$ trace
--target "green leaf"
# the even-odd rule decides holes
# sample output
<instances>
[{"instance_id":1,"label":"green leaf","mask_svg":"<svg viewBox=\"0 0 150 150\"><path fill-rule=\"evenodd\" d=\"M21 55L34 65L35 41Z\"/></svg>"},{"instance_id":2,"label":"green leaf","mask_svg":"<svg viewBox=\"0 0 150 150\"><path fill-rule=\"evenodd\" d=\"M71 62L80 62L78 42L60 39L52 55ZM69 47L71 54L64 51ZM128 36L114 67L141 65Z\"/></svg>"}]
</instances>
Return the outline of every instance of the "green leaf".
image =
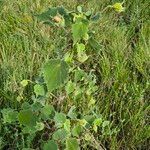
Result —
<instances>
[{"instance_id":1,"label":"green leaf","mask_svg":"<svg viewBox=\"0 0 150 150\"><path fill-rule=\"evenodd\" d=\"M64 124L64 128L66 131L70 132L71 124L69 119L68 118Z\"/></svg>"},{"instance_id":2,"label":"green leaf","mask_svg":"<svg viewBox=\"0 0 150 150\"><path fill-rule=\"evenodd\" d=\"M78 125L75 126L72 130L72 135L76 137L79 137L82 131L83 131L83 127L82 126L78 124Z\"/></svg>"},{"instance_id":3,"label":"green leaf","mask_svg":"<svg viewBox=\"0 0 150 150\"><path fill-rule=\"evenodd\" d=\"M36 118L32 111L33 110L28 109L26 110L21 110L18 115L18 119L20 124L27 126L35 126L36 124Z\"/></svg>"},{"instance_id":4,"label":"green leaf","mask_svg":"<svg viewBox=\"0 0 150 150\"><path fill-rule=\"evenodd\" d=\"M69 81L66 86L65 88L67 93L68 94L72 93L75 89L76 87L75 83L74 83L71 81Z\"/></svg>"},{"instance_id":5,"label":"green leaf","mask_svg":"<svg viewBox=\"0 0 150 150\"><path fill-rule=\"evenodd\" d=\"M58 129L58 130L54 132L53 136L52 136L54 140L58 140L63 141L67 138L68 134L68 132L64 129Z\"/></svg>"},{"instance_id":6,"label":"green leaf","mask_svg":"<svg viewBox=\"0 0 150 150\"><path fill-rule=\"evenodd\" d=\"M85 127L88 122L84 119L79 119L81 120L78 120L80 125L83 127Z\"/></svg>"},{"instance_id":7,"label":"green leaf","mask_svg":"<svg viewBox=\"0 0 150 150\"><path fill-rule=\"evenodd\" d=\"M69 111L67 115L69 117L72 119L76 119L77 117L76 111L76 107L74 106L72 106Z\"/></svg>"},{"instance_id":8,"label":"green leaf","mask_svg":"<svg viewBox=\"0 0 150 150\"><path fill-rule=\"evenodd\" d=\"M46 22L51 22L52 21L52 17L56 16L57 14L57 8L53 7L51 8L50 8L46 11L38 15L37 14L37 18L41 21Z\"/></svg>"},{"instance_id":9,"label":"green leaf","mask_svg":"<svg viewBox=\"0 0 150 150\"><path fill-rule=\"evenodd\" d=\"M27 102L23 102L21 106L21 109L30 109L31 107L31 105Z\"/></svg>"},{"instance_id":10,"label":"green leaf","mask_svg":"<svg viewBox=\"0 0 150 150\"><path fill-rule=\"evenodd\" d=\"M86 141L91 141L91 135L89 133L85 133L84 138Z\"/></svg>"},{"instance_id":11,"label":"green leaf","mask_svg":"<svg viewBox=\"0 0 150 150\"><path fill-rule=\"evenodd\" d=\"M63 125L66 121L66 115L62 113L56 113L54 119L55 122L57 127L62 127Z\"/></svg>"},{"instance_id":12,"label":"green leaf","mask_svg":"<svg viewBox=\"0 0 150 150\"><path fill-rule=\"evenodd\" d=\"M20 83L23 87L27 86L29 82L29 80L22 80Z\"/></svg>"},{"instance_id":13,"label":"green leaf","mask_svg":"<svg viewBox=\"0 0 150 150\"><path fill-rule=\"evenodd\" d=\"M84 116L84 118L88 123L92 125L95 119L95 116L93 115L88 115Z\"/></svg>"},{"instance_id":14,"label":"green leaf","mask_svg":"<svg viewBox=\"0 0 150 150\"><path fill-rule=\"evenodd\" d=\"M92 12L90 10L86 12L85 15L88 17L92 15Z\"/></svg>"},{"instance_id":15,"label":"green leaf","mask_svg":"<svg viewBox=\"0 0 150 150\"><path fill-rule=\"evenodd\" d=\"M33 127L30 126L26 126L22 129L22 133L26 134L30 134L31 135L36 133L37 131L37 130L34 125Z\"/></svg>"},{"instance_id":16,"label":"green leaf","mask_svg":"<svg viewBox=\"0 0 150 150\"><path fill-rule=\"evenodd\" d=\"M18 112L10 108L7 109L4 109L1 111L3 118L4 123L12 123L18 120L17 119Z\"/></svg>"},{"instance_id":17,"label":"green leaf","mask_svg":"<svg viewBox=\"0 0 150 150\"><path fill-rule=\"evenodd\" d=\"M76 23L72 25L72 31L74 44L75 44L80 41L80 40L85 38L87 36L88 30L88 23L86 22L79 21L81 22L76 22Z\"/></svg>"},{"instance_id":18,"label":"green leaf","mask_svg":"<svg viewBox=\"0 0 150 150\"><path fill-rule=\"evenodd\" d=\"M43 71L44 79L46 83L48 90L51 92L62 85L67 79L69 70L68 67L67 63L65 61L58 59L52 59L44 65Z\"/></svg>"},{"instance_id":19,"label":"green leaf","mask_svg":"<svg viewBox=\"0 0 150 150\"><path fill-rule=\"evenodd\" d=\"M103 120L101 119L103 118L98 118L94 120L93 124L97 126L100 126L101 125Z\"/></svg>"},{"instance_id":20,"label":"green leaf","mask_svg":"<svg viewBox=\"0 0 150 150\"><path fill-rule=\"evenodd\" d=\"M38 15L37 14L37 18L41 21L43 21L43 23L51 26L55 26L55 23L53 18L58 15L61 15L65 21L65 25L70 25L71 21L71 17L70 14L64 7L60 6L61 7L52 7L50 8L46 11Z\"/></svg>"},{"instance_id":21,"label":"green leaf","mask_svg":"<svg viewBox=\"0 0 150 150\"><path fill-rule=\"evenodd\" d=\"M66 150L80 150L80 149L77 139L73 138L70 138L66 140Z\"/></svg>"},{"instance_id":22,"label":"green leaf","mask_svg":"<svg viewBox=\"0 0 150 150\"><path fill-rule=\"evenodd\" d=\"M83 63L84 62L90 57L88 56L87 56L85 52L80 53L82 52L79 53L77 54L78 58L77 58L79 62Z\"/></svg>"},{"instance_id":23,"label":"green leaf","mask_svg":"<svg viewBox=\"0 0 150 150\"><path fill-rule=\"evenodd\" d=\"M72 53L68 52L66 54L65 52L64 60L68 63L74 62L73 61L73 51Z\"/></svg>"},{"instance_id":24,"label":"green leaf","mask_svg":"<svg viewBox=\"0 0 150 150\"><path fill-rule=\"evenodd\" d=\"M85 72L79 68L75 70L75 82L82 81L86 76L86 72Z\"/></svg>"},{"instance_id":25,"label":"green leaf","mask_svg":"<svg viewBox=\"0 0 150 150\"><path fill-rule=\"evenodd\" d=\"M78 52L82 52L85 51L85 45L82 43L78 44L77 42L77 50Z\"/></svg>"},{"instance_id":26,"label":"green leaf","mask_svg":"<svg viewBox=\"0 0 150 150\"><path fill-rule=\"evenodd\" d=\"M77 11L81 13L82 13L82 6L77 6Z\"/></svg>"},{"instance_id":27,"label":"green leaf","mask_svg":"<svg viewBox=\"0 0 150 150\"><path fill-rule=\"evenodd\" d=\"M77 51L78 61L83 62L81 63L85 62L88 58L88 57L85 52L85 46L82 42L81 44L77 44Z\"/></svg>"},{"instance_id":28,"label":"green leaf","mask_svg":"<svg viewBox=\"0 0 150 150\"><path fill-rule=\"evenodd\" d=\"M48 141L48 142L44 144L43 150L58 150L58 146L54 140L52 140Z\"/></svg>"},{"instance_id":29,"label":"green leaf","mask_svg":"<svg viewBox=\"0 0 150 150\"><path fill-rule=\"evenodd\" d=\"M59 6L58 8L57 6L57 10L59 14L63 16L67 16L68 15L67 11L63 6Z\"/></svg>"},{"instance_id":30,"label":"green leaf","mask_svg":"<svg viewBox=\"0 0 150 150\"><path fill-rule=\"evenodd\" d=\"M45 126L43 122L37 122L36 125L36 127L35 127L37 131L42 131L43 130Z\"/></svg>"},{"instance_id":31,"label":"green leaf","mask_svg":"<svg viewBox=\"0 0 150 150\"><path fill-rule=\"evenodd\" d=\"M123 7L123 3L115 3L112 7L114 8L116 12L120 12L119 13L124 11L126 9Z\"/></svg>"},{"instance_id":32,"label":"green leaf","mask_svg":"<svg viewBox=\"0 0 150 150\"><path fill-rule=\"evenodd\" d=\"M50 105L45 105L41 110L41 115L44 120L50 119L50 115L54 112L54 107Z\"/></svg>"},{"instance_id":33,"label":"green leaf","mask_svg":"<svg viewBox=\"0 0 150 150\"><path fill-rule=\"evenodd\" d=\"M45 91L43 85L37 84L34 86L34 91L37 97L38 96L44 96L45 95Z\"/></svg>"},{"instance_id":34,"label":"green leaf","mask_svg":"<svg viewBox=\"0 0 150 150\"><path fill-rule=\"evenodd\" d=\"M43 113L47 116L52 115L50 114L54 111L54 107L51 105L45 105L42 109L42 113Z\"/></svg>"},{"instance_id":35,"label":"green leaf","mask_svg":"<svg viewBox=\"0 0 150 150\"><path fill-rule=\"evenodd\" d=\"M38 112L36 111L41 111L41 110L43 106L40 102L35 101L32 105L30 105L32 110Z\"/></svg>"}]
</instances>

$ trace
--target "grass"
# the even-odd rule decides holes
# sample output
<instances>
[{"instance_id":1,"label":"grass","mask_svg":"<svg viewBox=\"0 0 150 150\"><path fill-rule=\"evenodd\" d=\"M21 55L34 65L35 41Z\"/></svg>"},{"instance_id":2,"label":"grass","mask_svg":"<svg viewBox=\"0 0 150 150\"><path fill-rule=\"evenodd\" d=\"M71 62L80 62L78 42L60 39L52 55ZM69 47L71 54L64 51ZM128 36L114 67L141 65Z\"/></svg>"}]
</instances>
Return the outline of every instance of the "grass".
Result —
<instances>
[{"instance_id":1,"label":"grass","mask_svg":"<svg viewBox=\"0 0 150 150\"><path fill-rule=\"evenodd\" d=\"M107 120L111 121L113 127L117 127L121 130L109 139L104 137L100 140L106 148L112 150L135 149L144 150L148 149L150 134L150 127L148 124L150 92L150 48L150 32L148 16L149 12L148 6L149 2L145 0L126 0L125 3L126 11L121 15L114 13L111 9L103 13L99 22L90 27L96 32L96 37L101 45L101 49L97 53L93 53L91 63L87 63L86 66L88 72L92 69L94 69L98 80L98 91L96 94L96 107L97 113L102 114ZM83 4L86 9L93 9L97 12L102 10L108 5L115 3L115 0L93 0L86 1L68 0L64 1L32 0L31 1L25 0L6 0L1 2L0 11L0 107L1 109L14 103L15 99L13 97L14 93L17 94L20 89L19 83L24 79L28 79L33 80L38 74L43 63L50 58L54 58L59 55L67 42L67 37L60 37L59 31L50 28L39 23L34 15L46 10L48 7L53 6L63 5L70 10L74 9L79 4ZM0 131L0 137L4 136ZM65 107L60 109L65 109Z\"/></svg>"}]
</instances>

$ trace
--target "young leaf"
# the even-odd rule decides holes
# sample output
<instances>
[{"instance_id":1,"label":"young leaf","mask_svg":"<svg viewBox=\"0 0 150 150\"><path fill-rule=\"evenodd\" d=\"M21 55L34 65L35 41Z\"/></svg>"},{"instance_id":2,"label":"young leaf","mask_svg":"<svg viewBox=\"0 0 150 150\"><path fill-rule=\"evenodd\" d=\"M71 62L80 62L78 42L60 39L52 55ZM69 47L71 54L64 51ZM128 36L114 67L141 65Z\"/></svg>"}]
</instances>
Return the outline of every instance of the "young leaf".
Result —
<instances>
[{"instance_id":1,"label":"young leaf","mask_svg":"<svg viewBox=\"0 0 150 150\"><path fill-rule=\"evenodd\" d=\"M27 102L23 102L21 106L21 109L30 109L31 107L31 105Z\"/></svg>"},{"instance_id":2,"label":"young leaf","mask_svg":"<svg viewBox=\"0 0 150 150\"><path fill-rule=\"evenodd\" d=\"M8 108L9 109L4 109L1 111L3 118L4 123L11 123L17 121L17 118L18 112L12 109Z\"/></svg>"},{"instance_id":3,"label":"young leaf","mask_svg":"<svg viewBox=\"0 0 150 150\"><path fill-rule=\"evenodd\" d=\"M87 123L88 122L84 119L80 119L82 120L79 120L79 124L83 127L85 127Z\"/></svg>"},{"instance_id":4,"label":"young leaf","mask_svg":"<svg viewBox=\"0 0 150 150\"><path fill-rule=\"evenodd\" d=\"M43 114L45 119L46 117L48 119L50 115L51 115L54 110L54 107L50 105L45 105L41 110L42 116Z\"/></svg>"},{"instance_id":5,"label":"young leaf","mask_svg":"<svg viewBox=\"0 0 150 150\"><path fill-rule=\"evenodd\" d=\"M67 138L68 134L68 132L64 129L59 129L55 132L54 132L53 136L52 136L54 140L59 140L63 141Z\"/></svg>"},{"instance_id":6,"label":"young leaf","mask_svg":"<svg viewBox=\"0 0 150 150\"><path fill-rule=\"evenodd\" d=\"M67 79L69 70L68 71L68 66L66 62L62 60L58 59L52 59L44 65L43 71L44 79L46 83L48 90L51 92L62 85Z\"/></svg>"},{"instance_id":7,"label":"young leaf","mask_svg":"<svg viewBox=\"0 0 150 150\"><path fill-rule=\"evenodd\" d=\"M80 149L77 139L73 138L70 138L66 140L66 150L80 150Z\"/></svg>"},{"instance_id":8,"label":"young leaf","mask_svg":"<svg viewBox=\"0 0 150 150\"><path fill-rule=\"evenodd\" d=\"M85 50L85 45L82 43L78 44L77 42L77 51L80 52L84 52Z\"/></svg>"},{"instance_id":9,"label":"young leaf","mask_svg":"<svg viewBox=\"0 0 150 150\"><path fill-rule=\"evenodd\" d=\"M73 53L67 52L64 57L64 60L68 63L69 63L73 62Z\"/></svg>"},{"instance_id":10,"label":"young leaf","mask_svg":"<svg viewBox=\"0 0 150 150\"><path fill-rule=\"evenodd\" d=\"M98 118L94 120L93 125L93 130L97 133L98 128L102 123L102 118Z\"/></svg>"},{"instance_id":11,"label":"young leaf","mask_svg":"<svg viewBox=\"0 0 150 150\"><path fill-rule=\"evenodd\" d=\"M69 119L68 118L64 124L64 128L66 131L70 132L71 124Z\"/></svg>"},{"instance_id":12,"label":"young leaf","mask_svg":"<svg viewBox=\"0 0 150 150\"><path fill-rule=\"evenodd\" d=\"M61 127L66 121L66 117L65 114L61 113L56 113L54 119L55 122L57 127Z\"/></svg>"},{"instance_id":13,"label":"young leaf","mask_svg":"<svg viewBox=\"0 0 150 150\"><path fill-rule=\"evenodd\" d=\"M84 138L86 141L91 141L91 135L89 133L85 133Z\"/></svg>"},{"instance_id":14,"label":"young leaf","mask_svg":"<svg viewBox=\"0 0 150 150\"><path fill-rule=\"evenodd\" d=\"M116 12L120 12L119 13L124 11L125 9L122 5L124 4L122 3L115 3L112 7L114 8Z\"/></svg>"},{"instance_id":15,"label":"young leaf","mask_svg":"<svg viewBox=\"0 0 150 150\"><path fill-rule=\"evenodd\" d=\"M82 62L81 63L85 62L88 58L88 57L85 52L85 46L82 42L81 44L77 44L77 51L78 61Z\"/></svg>"},{"instance_id":16,"label":"young leaf","mask_svg":"<svg viewBox=\"0 0 150 150\"><path fill-rule=\"evenodd\" d=\"M48 142L44 144L43 150L58 150L58 146L54 140L52 140L48 141Z\"/></svg>"},{"instance_id":17,"label":"young leaf","mask_svg":"<svg viewBox=\"0 0 150 150\"><path fill-rule=\"evenodd\" d=\"M76 107L74 106L72 106L69 111L67 115L69 117L72 119L76 119L77 118Z\"/></svg>"},{"instance_id":18,"label":"young leaf","mask_svg":"<svg viewBox=\"0 0 150 150\"><path fill-rule=\"evenodd\" d=\"M44 128L44 123L42 122L37 122L36 125L36 127L35 127L37 131L42 131Z\"/></svg>"},{"instance_id":19,"label":"young leaf","mask_svg":"<svg viewBox=\"0 0 150 150\"><path fill-rule=\"evenodd\" d=\"M43 106L40 102L36 101L31 105L30 105L32 110L35 111L41 111L41 110Z\"/></svg>"},{"instance_id":20,"label":"young leaf","mask_svg":"<svg viewBox=\"0 0 150 150\"><path fill-rule=\"evenodd\" d=\"M76 125L72 130L72 135L76 137L79 137L82 131L83 131L83 127L80 125Z\"/></svg>"},{"instance_id":21,"label":"young leaf","mask_svg":"<svg viewBox=\"0 0 150 150\"><path fill-rule=\"evenodd\" d=\"M22 133L24 134L28 134L32 135L36 133L37 131L37 130L34 125L33 127L31 126L25 126L24 128L23 126Z\"/></svg>"},{"instance_id":22,"label":"young leaf","mask_svg":"<svg viewBox=\"0 0 150 150\"><path fill-rule=\"evenodd\" d=\"M86 54L85 52L82 52L77 54L78 58L77 58L79 62L83 63L89 58Z\"/></svg>"},{"instance_id":23,"label":"young leaf","mask_svg":"<svg viewBox=\"0 0 150 150\"><path fill-rule=\"evenodd\" d=\"M82 13L82 6L77 6L77 11L80 13Z\"/></svg>"},{"instance_id":24,"label":"young leaf","mask_svg":"<svg viewBox=\"0 0 150 150\"><path fill-rule=\"evenodd\" d=\"M72 93L75 89L76 87L75 83L74 83L71 81L69 81L66 86L65 88L67 93L68 94Z\"/></svg>"},{"instance_id":25,"label":"young leaf","mask_svg":"<svg viewBox=\"0 0 150 150\"><path fill-rule=\"evenodd\" d=\"M27 86L29 82L29 80L22 80L20 83L23 87Z\"/></svg>"},{"instance_id":26,"label":"young leaf","mask_svg":"<svg viewBox=\"0 0 150 150\"><path fill-rule=\"evenodd\" d=\"M86 76L86 72L85 72L79 68L75 70L75 82L82 81Z\"/></svg>"},{"instance_id":27,"label":"young leaf","mask_svg":"<svg viewBox=\"0 0 150 150\"><path fill-rule=\"evenodd\" d=\"M79 21L81 22L76 22L76 23L72 25L72 31L74 44L75 44L80 41L80 40L85 38L87 36L88 30L88 23L86 22Z\"/></svg>"},{"instance_id":28,"label":"young leaf","mask_svg":"<svg viewBox=\"0 0 150 150\"><path fill-rule=\"evenodd\" d=\"M45 95L45 91L43 85L37 84L34 86L34 91L37 97L38 96L44 96Z\"/></svg>"}]
</instances>

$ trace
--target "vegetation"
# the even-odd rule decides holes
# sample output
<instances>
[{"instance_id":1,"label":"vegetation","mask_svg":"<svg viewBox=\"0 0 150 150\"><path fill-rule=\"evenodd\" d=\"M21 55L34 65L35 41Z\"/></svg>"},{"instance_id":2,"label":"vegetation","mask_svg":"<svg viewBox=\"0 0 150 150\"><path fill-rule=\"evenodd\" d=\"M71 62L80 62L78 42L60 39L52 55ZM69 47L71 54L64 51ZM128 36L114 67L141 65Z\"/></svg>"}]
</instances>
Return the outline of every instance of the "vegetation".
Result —
<instances>
[{"instance_id":1,"label":"vegetation","mask_svg":"<svg viewBox=\"0 0 150 150\"><path fill-rule=\"evenodd\" d=\"M149 2L145 0L126 0L123 2L104 0L70 1L26 0L1 0L0 3L0 150L79 150L125 150L129 149L147 150L149 146L150 130L149 121L150 79L150 53L149 48L150 44L149 11L148 6Z\"/></svg>"}]
</instances>

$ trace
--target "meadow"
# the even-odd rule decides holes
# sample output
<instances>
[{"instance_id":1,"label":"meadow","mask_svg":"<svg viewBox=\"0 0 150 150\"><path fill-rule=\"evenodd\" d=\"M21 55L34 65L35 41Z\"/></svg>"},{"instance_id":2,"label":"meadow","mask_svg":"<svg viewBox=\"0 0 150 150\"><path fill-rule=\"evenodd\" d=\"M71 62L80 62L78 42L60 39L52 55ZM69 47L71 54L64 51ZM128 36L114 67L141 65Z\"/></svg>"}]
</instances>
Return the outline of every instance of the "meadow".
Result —
<instances>
[{"instance_id":1,"label":"meadow","mask_svg":"<svg viewBox=\"0 0 150 150\"><path fill-rule=\"evenodd\" d=\"M150 106L150 26L150 2L147 0L125 0L122 4L122 1L110 0L0 0L0 150L104 150L148 150L150 147L150 122L149 118Z\"/></svg>"}]
</instances>

